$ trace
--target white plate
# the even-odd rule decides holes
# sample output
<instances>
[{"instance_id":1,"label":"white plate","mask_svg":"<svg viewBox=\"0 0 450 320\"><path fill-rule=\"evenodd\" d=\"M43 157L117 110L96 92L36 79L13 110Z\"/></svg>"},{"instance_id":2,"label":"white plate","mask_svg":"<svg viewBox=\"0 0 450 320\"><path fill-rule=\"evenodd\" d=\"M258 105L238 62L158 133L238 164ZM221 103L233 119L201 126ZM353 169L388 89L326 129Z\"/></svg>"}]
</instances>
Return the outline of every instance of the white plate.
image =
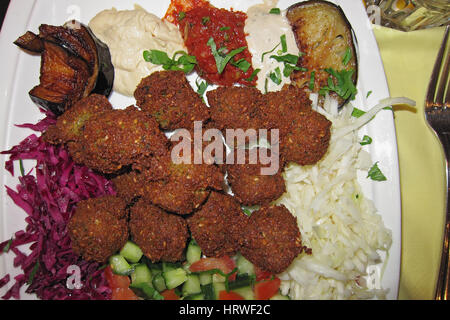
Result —
<instances>
[{"instance_id":1,"label":"white plate","mask_svg":"<svg viewBox=\"0 0 450 320\"><path fill-rule=\"evenodd\" d=\"M100 11L114 6L118 9L132 9L134 4L139 4L147 10L161 17L165 14L169 4L169 0L147 1L99 0L95 1L79 0L13 0L9 7L0 36L0 56L2 75L0 79L0 150L6 150L17 144L33 131L15 127L14 124L35 123L43 117L28 96L28 91L39 82L40 57L27 54L12 43L28 30L37 32L39 25L43 23L55 25L61 25L66 21L74 18L86 23ZM373 137L376 143L369 145L373 161L379 161L379 166L387 178L386 182L372 182L362 176L361 183L366 196L373 200L387 227L392 230L393 242L381 282L382 288L390 288L387 299L396 299L398 293L401 247L401 213L399 171L395 130L392 112L385 111L378 114L376 118L365 127L363 133ZM374 105L381 99L388 97L389 93L382 63L372 29L361 1L349 0L335 0L343 9L354 29L358 40L359 54L359 65L358 94L355 104L358 108L365 110ZM8 239L17 231L25 227L25 213L7 196L4 185L1 189L0 226L0 242ZM13 282L13 278L18 272L13 266L13 254L2 254L0 258L0 278L10 272L12 281L0 290L0 296L4 294ZM232 8L245 11L251 5L262 2L262 0L241 1L237 0L217 0L211 2L219 7ZM3 168L7 157L0 155L0 180L2 184L14 187L19 182L12 176ZM114 106L125 106L135 103L132 99L113 93L111 99ZM284 8L298 1L280 0L277 7ZM32 299L35 297L21 293L23 299ZM366 99L368 91L374 92ZM376 273L381 274L381 265Z\"/></svg>"}]
</instances>

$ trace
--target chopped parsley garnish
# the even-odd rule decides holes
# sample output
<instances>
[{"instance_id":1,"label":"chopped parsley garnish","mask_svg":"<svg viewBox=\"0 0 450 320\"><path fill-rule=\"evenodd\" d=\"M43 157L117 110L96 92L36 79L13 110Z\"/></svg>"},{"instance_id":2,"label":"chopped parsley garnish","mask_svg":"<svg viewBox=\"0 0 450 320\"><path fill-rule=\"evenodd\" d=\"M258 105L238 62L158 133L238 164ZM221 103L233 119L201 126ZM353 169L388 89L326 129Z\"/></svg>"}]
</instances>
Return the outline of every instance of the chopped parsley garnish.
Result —
<instances>
[{"instance_id":1,"label":"chopped parsley garnish","mask_svg":"<svg viewBox=\"0 0 450 320\"><path fill-rule=\"evenodd\" d=\"M379 167L378 166L378 162L376 162L371 168L368 173L367 179L368 178L369 178L375 181L386 181L387 179L381 171Z\"/></svg>"},{"instance_id":2,"label":"chopped parsley garnish","mask_svg":"<svg viewBox=\"0 0 450 320\"><path fill-rule=\"evenodd\" d=\"M354 99L357 93L357 90L353 82L352 77L355 70L345 70L337 71L331 68L326 68L325 71L332 75L328 79L328 86L322 87L319 92L321 95L325 95L326 93L331 91L336 93L339 96L345 100L349 99L352 100ZM333 76L337 80L333 81Z\"/></svg>"},{"instance_id":3,"label":"chopped parsley garnish","mask_svg":"<svg viewBox=\"0 0 450 320\"><path fill-rule=\"evenodd\" d=\"M279 67L277 67L274 72L270 72L269 77L272 81L278 85L281 84L282 80L281 71Z\"/></svg>"},{"instance_id":4,"label":"chopped parsley garnish","mask_svg":"<svg viewBox=\"0 0 450 320\"><path fill-rule=\"evenodd\" d=\"M178 20L180 21L184 19L186 15L186 13L182 11L180 11L178 15Z\"/></svg>"},{"instance_id":5,"label":"chopped parsley garnish","mask_svg":"<svg viewBox=\"0 0 450 320\"><path fill-rule=\"evenodd\" d=\"M188 55L185 51L178 51L174 53L172 59L168 57L167 53L157 50L147 50L143 52L143 56L145 61L150 62L157 65L162 65L164 70L181 71L188 73L192 71L197 63L195 56ZM181 56L177 59L175 58L179 55Z\"/></svg>"},{"instance_id":6,"label":"chopped parsley garnish","mask_svg":"<svg viewBox=\"0 0 450 320\"><path fill-rule=\"evenodd\" d=\"M312 71L310 77L309 85L309 89L312 91L314 90L315 76L315 71Z\"/></svg>"},{"instance_id":7,"label":"chopped parsley garnish","mask_svg":"<svg viewBox=\"0 0 450 320\"><path fill-rule=\"evenodd\" d=\"M270 58L272 58L279 62L284 63L284 67L283 74L285 77L289 77L294 70L299 71L307 71L307 69L300 67L296 65L299 59L299 56L294 55L290 54L287 54L282 56L278 55L271 55Z\"/></svg>"},{"instance_id":8,"label":"chopped parsley garnish","mask_svg":"<svg viewBox=\"0 0 450 320\"><path fill-rule=\"evenodd\" d=\"M37 272L40 266L39 263L39 261L37 261L30 273L28 279L27 283L28 285L32 284L32 283Z\"/></svg>"},{"instance_id":9,"label":"chopped parsley garnish","mask_svg":"<svg viewBox=\"0 0 450 320\"><path fill-rule=\"evenodd\" d=\"M355 107L354 107L352 111L352 114L350 114L354 117L358 118L365 114L366 112Z\"/></svg>"},{"instance_id":10,"label":"chopped parsley garnish","mask_svg":"<svg viewBox=\"0 0 450 320\"><path fill-rule=\"evenodd\" d=\"M360 141L360 145L367 145L371 144L373 140L372 139L370 136L364 135L364 136L361 142Z\"/></svg>"},{"instance_id":11,"label":"chopped parsley garnish","mask_svg":"<svg viewBox=\"0 0 450 320\"><path fill-rule=\"evenodd\" d=\"M271 14L275 14L279 15L281 12L282 11L278 8L271 8L269 12Z\"/></svg>"},{"instance_id":12,"label":"chopped parsley garnish","mask_svg":"<svg viewBox=\"0 0 450 320\"><path fill-rule=\"evenodd\" d=\"M284 34L280 36L280 40L282 48L282 53L286 53L287 52L287 48L286 35Z\"/></svg>"},{"instance_id":13,"label":"chopped parsley garnish","mask_svg":"<svg viewBox=\"0 0 450 320\"><path fill-rule=\"evenodd\" d=\"M201 97L205 93L207 88L209 85L210 84L206 81L200 81L199 83L199 78L197 78L195 82L197 86L197 92Z\"/></svg>"},{"instance_id":14,"label":"chopped parsley garnish","mask_svg":"<svg viewBox=\"0 0 450 320\"><path fill-rule=\"evenodd\" d=\"M230 63L234 66L238 68L244 72L244 73L248 71L248 70L251 66L251 63L250 63L246 60L243 58L237 61L232 60Z\"/></svg>"},{"instance_id":15,"label":"chopped parsley garnish","mask_svg":"<svg viewBox=\"0 0 450 320\"><path fill-rule=\"evenodd\" d=\"M20 171L22 176L25 176L25 172L24 168L23 161L22 159L19 159L19 165Z\"/></svg>"},{"instance_id":16,"label":"chopped parsley garnish","mask_svg":"<svg viewBox=\"0 0 450 320\"><path fill-rule=\"evenodd\" d=\"M366 97L367 99L372 93L371 89L370 91L367 92Z\"/></svg>"},{"instance_id":17,"label":"chopped parsley garnish","mask_svg":"<svg viewBox=\"0 0 450 320\"><path fill-rule=\"evenodd\" d=\"M221 27L220 30L221 31L225 31L230 30L230 27L226 26L225 27Z\"/></svg>"},{"instance_id":18,"label":"chopped parsley garnish","mask_svg":"<svg viewBox=\"0 0 450 320\"><path fill-rule=\"evenodd\" d=\"M9 250L12 244L13 240L13 238L11 238L7 243L3 249L2 251L3 253L7 253Z\"/></svg>"},{"instance_id":19,"label":"chopped parsley garnish","mask_svg":"<svg viewBox=\"0 0 450 320\"><path fill-rule=\"evenodd\" d=\"M346 51L343 57L342 62L345 65L347 65L350 61L352 57L352 53L350 47L347 47Z\"/></svg>"},{"instance_id":20,"label":"chopped parsley garnish","mask_svg":"<svg viewBox=\"0 0 450 320\"><path fill-rule=\"evenodd\" d=\"M215 43L213 38L212 37L208 40L207 44L211 49L213 56L215 60L217 69L219 74L221 74L225 68L226 66L234 56L242 52L247 48L246 46L238 48L233 50L227 54L223 54L226 49L227 48L221 48L217 49L217 47Z\"/></svg>"},{"instance_id":21,"label":"chopped parsley garnish","mask_svg":"<svg viewBox=\"0 0 450 320\"><path fill-rule=\"evenodd\" d=\"M299 58L300 57L292 54L287 54L282 56L278 55L271 55L270 58L272 58L279 62L287 63L295 65L297 64Z\"/></svg>"},{"instance_id":22,"label":"chopped parsley garnish","mask_svg":"<svg viewBox=\"0 0 450 320\"><path fill-rule=\"evenodd\" d=\"M261 57L261 62L263 62L264 58L265 55L268 54L272 53L280 44L279 42L272 50L268 51L263 53Z\"/></svg>"},{"instance_id":23,"label":"chopped parsley garnish","mask_svg":"<svg viewBox=\"0 0 450 320\"><path fill-rule=\"evenodd\" d=\"M256 76L256 75L262 70L258 68L256 69L252 72L252 73L249 78L243 80L250 82L252 82Z\"/></svg>"}]
</instances>

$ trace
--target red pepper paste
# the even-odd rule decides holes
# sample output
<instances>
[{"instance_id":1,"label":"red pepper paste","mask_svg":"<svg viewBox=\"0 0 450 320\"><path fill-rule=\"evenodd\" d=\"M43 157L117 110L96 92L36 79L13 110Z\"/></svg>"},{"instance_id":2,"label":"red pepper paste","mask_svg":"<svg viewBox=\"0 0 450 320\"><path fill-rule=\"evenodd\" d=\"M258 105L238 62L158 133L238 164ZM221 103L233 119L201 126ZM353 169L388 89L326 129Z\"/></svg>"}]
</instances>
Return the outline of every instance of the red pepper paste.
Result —
<instances>
[{"instance_id":1,"label":"red pepper paste","mask_svg":"<svg viewBox=\"0 0 450 320\"><path fill-rule=\"evenodd\" d=\"M176 18L174 22L178 24L189 54L195 56L197 60L196 70L200 76L212 84L216 84L226 86L231 86L235 84L240 84L250 86L255 86L257 78L253 73L255 71L251 65L252 57L247 44L244 30L245 22L247 15L243 12L216 8L204 2L197 6L190 7L188 11L178 11L176 14L174 11L183 9L183 6L175 6L176 0L173 0L172 4L175 9L171 12L171 16ZM212 49L208 44L209 38L213 38L217 49L223 57L235 49L246 47L243 51L233 56L226 65L223 71L219 73ZM249 65L248 69L233 65L242 60L245 59Z\"/></svg>"}]
</instances>

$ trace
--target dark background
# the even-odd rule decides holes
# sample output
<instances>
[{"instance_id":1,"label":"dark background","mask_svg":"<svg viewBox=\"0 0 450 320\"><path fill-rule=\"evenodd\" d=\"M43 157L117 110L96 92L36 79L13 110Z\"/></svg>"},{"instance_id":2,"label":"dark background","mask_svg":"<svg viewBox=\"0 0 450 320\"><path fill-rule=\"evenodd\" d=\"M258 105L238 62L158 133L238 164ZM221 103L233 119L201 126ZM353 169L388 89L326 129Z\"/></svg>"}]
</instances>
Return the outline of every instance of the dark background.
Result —
<instances>
[{"instance_id":1,"label":"dark background","mask_svg":"<svg viewBox=\"0 0 450 320\"><path fill-rule=\"evenodd\" d=\"M10 0L0 0L0 30L3 23L4 18L9 4L10 2Z\"/></svg>"}]
</instances>

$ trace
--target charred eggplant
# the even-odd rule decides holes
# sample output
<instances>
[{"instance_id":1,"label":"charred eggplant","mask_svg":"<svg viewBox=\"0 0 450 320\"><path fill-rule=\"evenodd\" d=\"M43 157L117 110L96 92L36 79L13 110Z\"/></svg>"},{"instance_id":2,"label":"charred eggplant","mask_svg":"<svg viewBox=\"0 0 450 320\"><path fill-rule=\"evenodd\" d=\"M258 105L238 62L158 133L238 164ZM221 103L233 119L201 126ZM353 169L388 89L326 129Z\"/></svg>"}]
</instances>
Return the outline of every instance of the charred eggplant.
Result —
<instances>
[{"instance_id":1,"label":"charred eggplant","mask_svg":"<svg viewBox=\"0 0 450 320\"><path fill-rule=\"evenodd\" d=\"M54 26L43 24L39 27L39 36L29 31L17 39L14 43L20 47L33 53L41 53L40 84L33 88L29 93L32 100L39 105L50 110L56 115L60 115L77 101L87 96L91 93L96 93L108 96L111 92L114 79L114 69L111 61L111 57L108 47L95 36L88 27L75 21L71 21L63 26Z\"/></svg>"},{"instance_id":2,"label":"charred eggplant","mask_svg":"<svg viewBox=\"0 0 450 320\"><path fill-rule=\"evenodd\" d=\"M338 100L341 105L353 98L356 93L357 71L358 66L353 31L351 26L344 13L340 7L327 1L317 0L311 0L297 3L289 7L286 14L288 20L293 30L299 50L303 53L298 63L305 71L296 71L291 74L291 81L298 86L308 88L313 92L318 92L323 95L327 92Z\"/></svg>"}]
</instances>

